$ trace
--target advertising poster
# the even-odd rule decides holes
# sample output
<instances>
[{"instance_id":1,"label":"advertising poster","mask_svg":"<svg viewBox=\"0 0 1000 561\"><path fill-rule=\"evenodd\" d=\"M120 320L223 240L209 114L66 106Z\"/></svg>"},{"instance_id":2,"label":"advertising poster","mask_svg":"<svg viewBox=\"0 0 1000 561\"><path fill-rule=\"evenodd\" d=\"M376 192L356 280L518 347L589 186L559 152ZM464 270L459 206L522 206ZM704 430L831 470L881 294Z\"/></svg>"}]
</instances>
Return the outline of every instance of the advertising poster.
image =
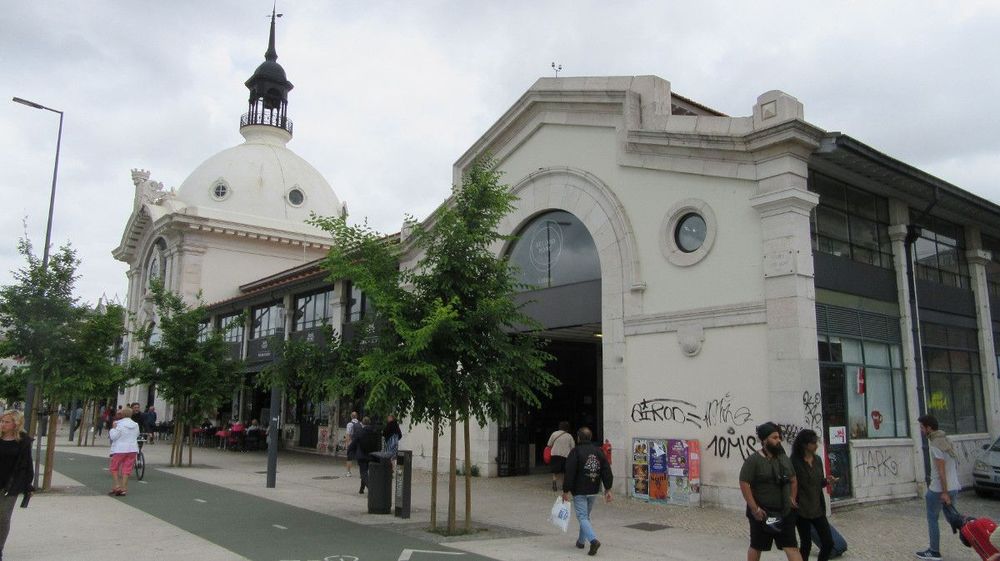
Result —
<instances>
[{"instance_id":1,"label":"advertising poster","mask_svg":"<svg viewBox=\"0 0 1000 561\"><path fill-rule=\"evenodd\" d=\"M629 492L633 497L650 502L677 504L685 506L700 506L700 467L701 455L699 441L678 439L643 439L633 439L631 453L632 469L629 488Z\"/></svg>"},{"instance_id":2,"label":"advertising poster","mask_svg":"<svg viewBox=\"0 0 1000 561\"><path fill-rule=\"evenodd\" d=\"M701 457L699 440L691 440L687 442L688 444L688 474L690 493L688 504L696 506L700 506L700 461Z\"/></svg>"},{"instance_id":3,"label":"advertising poster","mask_svg":"<svg viewBox=\"0 0 1000 561\"><path fill-rule=\"evenodd\" d=\"M669 491L669 486L667 476L667 457L666 442L662 440L651 440L649 443L649 501L655 501L664 502L668 499Z\"/></svg>"},{"instance_id":4,"label":"advertising poster","mask_svg":"<svg viewBox=\"0 0 1000 561\"><path fill-rule=\"evenodd\" d=\"M687 455L687 444L685 440L671 439L667 441L668 453L668 475L672 477L686 477L688 460Z\"/></svg>"},{"instance_id":5,"label":"advertising poster","mask_svg":"<svg viewBox=\"0 0 1000 561\"><path fill-rule=\"evenodd\" d=\"M646 500L649 500L649 462L648 441L641 439L637 439L633 441L632 468L632 481L631 492L634 497Z\"/></svg>"}]
</instances>

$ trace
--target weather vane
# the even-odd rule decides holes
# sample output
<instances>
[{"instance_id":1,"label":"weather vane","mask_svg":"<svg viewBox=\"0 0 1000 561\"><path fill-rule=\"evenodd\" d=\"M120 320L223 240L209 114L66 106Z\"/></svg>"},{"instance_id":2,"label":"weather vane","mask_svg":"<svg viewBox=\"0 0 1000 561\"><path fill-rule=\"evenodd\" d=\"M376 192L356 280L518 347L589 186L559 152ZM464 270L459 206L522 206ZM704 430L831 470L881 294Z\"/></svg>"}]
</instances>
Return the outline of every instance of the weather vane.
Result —
<instances>
[{"instance_id":1,"label":"weather vane","mask_svg":"<svg viewBox=\"0 0 1000 561\"><path fill-rule=\"evenodd\" d=\"M273 4L272 10L272 14L266 16L266 17L275 18L279 18L283 16L283 13L276 13L276 0Z\"/></svg>"},{"instance_id":2,"label":"weather vane","mask_svg":"<svg viewBox=\"0 0 1000 561\"><path fill-rule=\"evenodd\" d=\"M557 78L559 73L562 69L563 68L561 64L557 65L555 62L551 62L551 67L554 71Z\"/></svg>"}]
</instances>

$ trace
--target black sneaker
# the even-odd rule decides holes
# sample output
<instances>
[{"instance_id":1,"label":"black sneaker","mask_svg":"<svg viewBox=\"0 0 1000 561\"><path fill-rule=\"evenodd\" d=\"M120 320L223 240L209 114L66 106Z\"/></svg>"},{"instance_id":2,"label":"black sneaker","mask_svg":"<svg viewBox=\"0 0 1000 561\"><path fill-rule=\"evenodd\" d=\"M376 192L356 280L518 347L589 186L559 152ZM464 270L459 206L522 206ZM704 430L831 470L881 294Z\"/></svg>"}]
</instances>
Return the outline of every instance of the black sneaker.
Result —
<instances>
[{"instance_id":1,"label":"black sneaker","mask_svg":"<svg viewBox=\"0 0 1000 561\"><path fill-rule=\"evenodd\" d=\"M919 559L927 561L942 561L942 558L940 552L932 550L929 548L922 551L916 552L915 556Z\"/></svg>"},{"instance_id":2,"label":"black sneaker","mask_svg":"<svg viewBox=\"0 0 1000 561\"><path fill-rule=\"evenodd\" d=\"M589 556L593 556L596 555L598 549L601 545L600 541L596 540L591 541L590 546L588 553Z\"/></svg>"},{"instance_id":3,"label":"black sneaker","mask_svg":"<svg viewBox=\"0 0 1000 561\"><path fill-rule=\"evenodd\" d=\"M584 543L580 542L576 542L575 544L576 548L581 549L585 548L586 546Z\"/></svg>"}]
</instances>

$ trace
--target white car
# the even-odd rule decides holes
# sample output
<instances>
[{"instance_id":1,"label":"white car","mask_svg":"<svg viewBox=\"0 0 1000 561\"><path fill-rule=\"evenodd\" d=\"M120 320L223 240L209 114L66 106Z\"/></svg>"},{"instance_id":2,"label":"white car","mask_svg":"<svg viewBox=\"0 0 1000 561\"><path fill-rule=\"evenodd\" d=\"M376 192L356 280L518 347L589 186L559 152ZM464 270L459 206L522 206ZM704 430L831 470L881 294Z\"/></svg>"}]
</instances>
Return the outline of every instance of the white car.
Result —
<instances>
[{"instance_id":1,"label":"white car","mask_svg":"<svg viewBox=\"0 0 1000 561\"><path fill-rule=\"evenodd\" d=\"M1000 437L990 445L983 445L983 451L977 458L973 469L974 489L978 496L988 496L996 493L1000 493Z\"/></svg>"}]
</instances>

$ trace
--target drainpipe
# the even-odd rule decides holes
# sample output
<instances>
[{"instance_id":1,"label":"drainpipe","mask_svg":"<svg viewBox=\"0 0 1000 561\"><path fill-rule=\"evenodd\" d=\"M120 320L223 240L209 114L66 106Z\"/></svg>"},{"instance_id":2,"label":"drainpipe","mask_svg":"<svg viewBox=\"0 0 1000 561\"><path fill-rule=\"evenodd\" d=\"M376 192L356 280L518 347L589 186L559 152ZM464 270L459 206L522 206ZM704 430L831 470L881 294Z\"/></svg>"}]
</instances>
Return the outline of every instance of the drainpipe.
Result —
<instances>
[{"instance_id":1,"label":"drainpipe","mask_svg":"<svg viewBox=\"0 0 1000 561\"><path fill-rule=\"evenodd\" d=\"M913 247L916 241L921 236L921 228L915 224L907 224L907 231L904 241L907 283L909 292L909 302L913 348L917 386L918 407L919 417L928 413L925 391L927 386L926 372L923 366L922 349L922 343L920 333L920 318L914 270ZM921 434L923 462L925 471L925 483L929 486L931 469L929 447L929 442L925 436ZM939 199L939 189L935 187L933 200L922 213L915 222L922 221L937 203Z\"/></svg>"}]
</instances>

